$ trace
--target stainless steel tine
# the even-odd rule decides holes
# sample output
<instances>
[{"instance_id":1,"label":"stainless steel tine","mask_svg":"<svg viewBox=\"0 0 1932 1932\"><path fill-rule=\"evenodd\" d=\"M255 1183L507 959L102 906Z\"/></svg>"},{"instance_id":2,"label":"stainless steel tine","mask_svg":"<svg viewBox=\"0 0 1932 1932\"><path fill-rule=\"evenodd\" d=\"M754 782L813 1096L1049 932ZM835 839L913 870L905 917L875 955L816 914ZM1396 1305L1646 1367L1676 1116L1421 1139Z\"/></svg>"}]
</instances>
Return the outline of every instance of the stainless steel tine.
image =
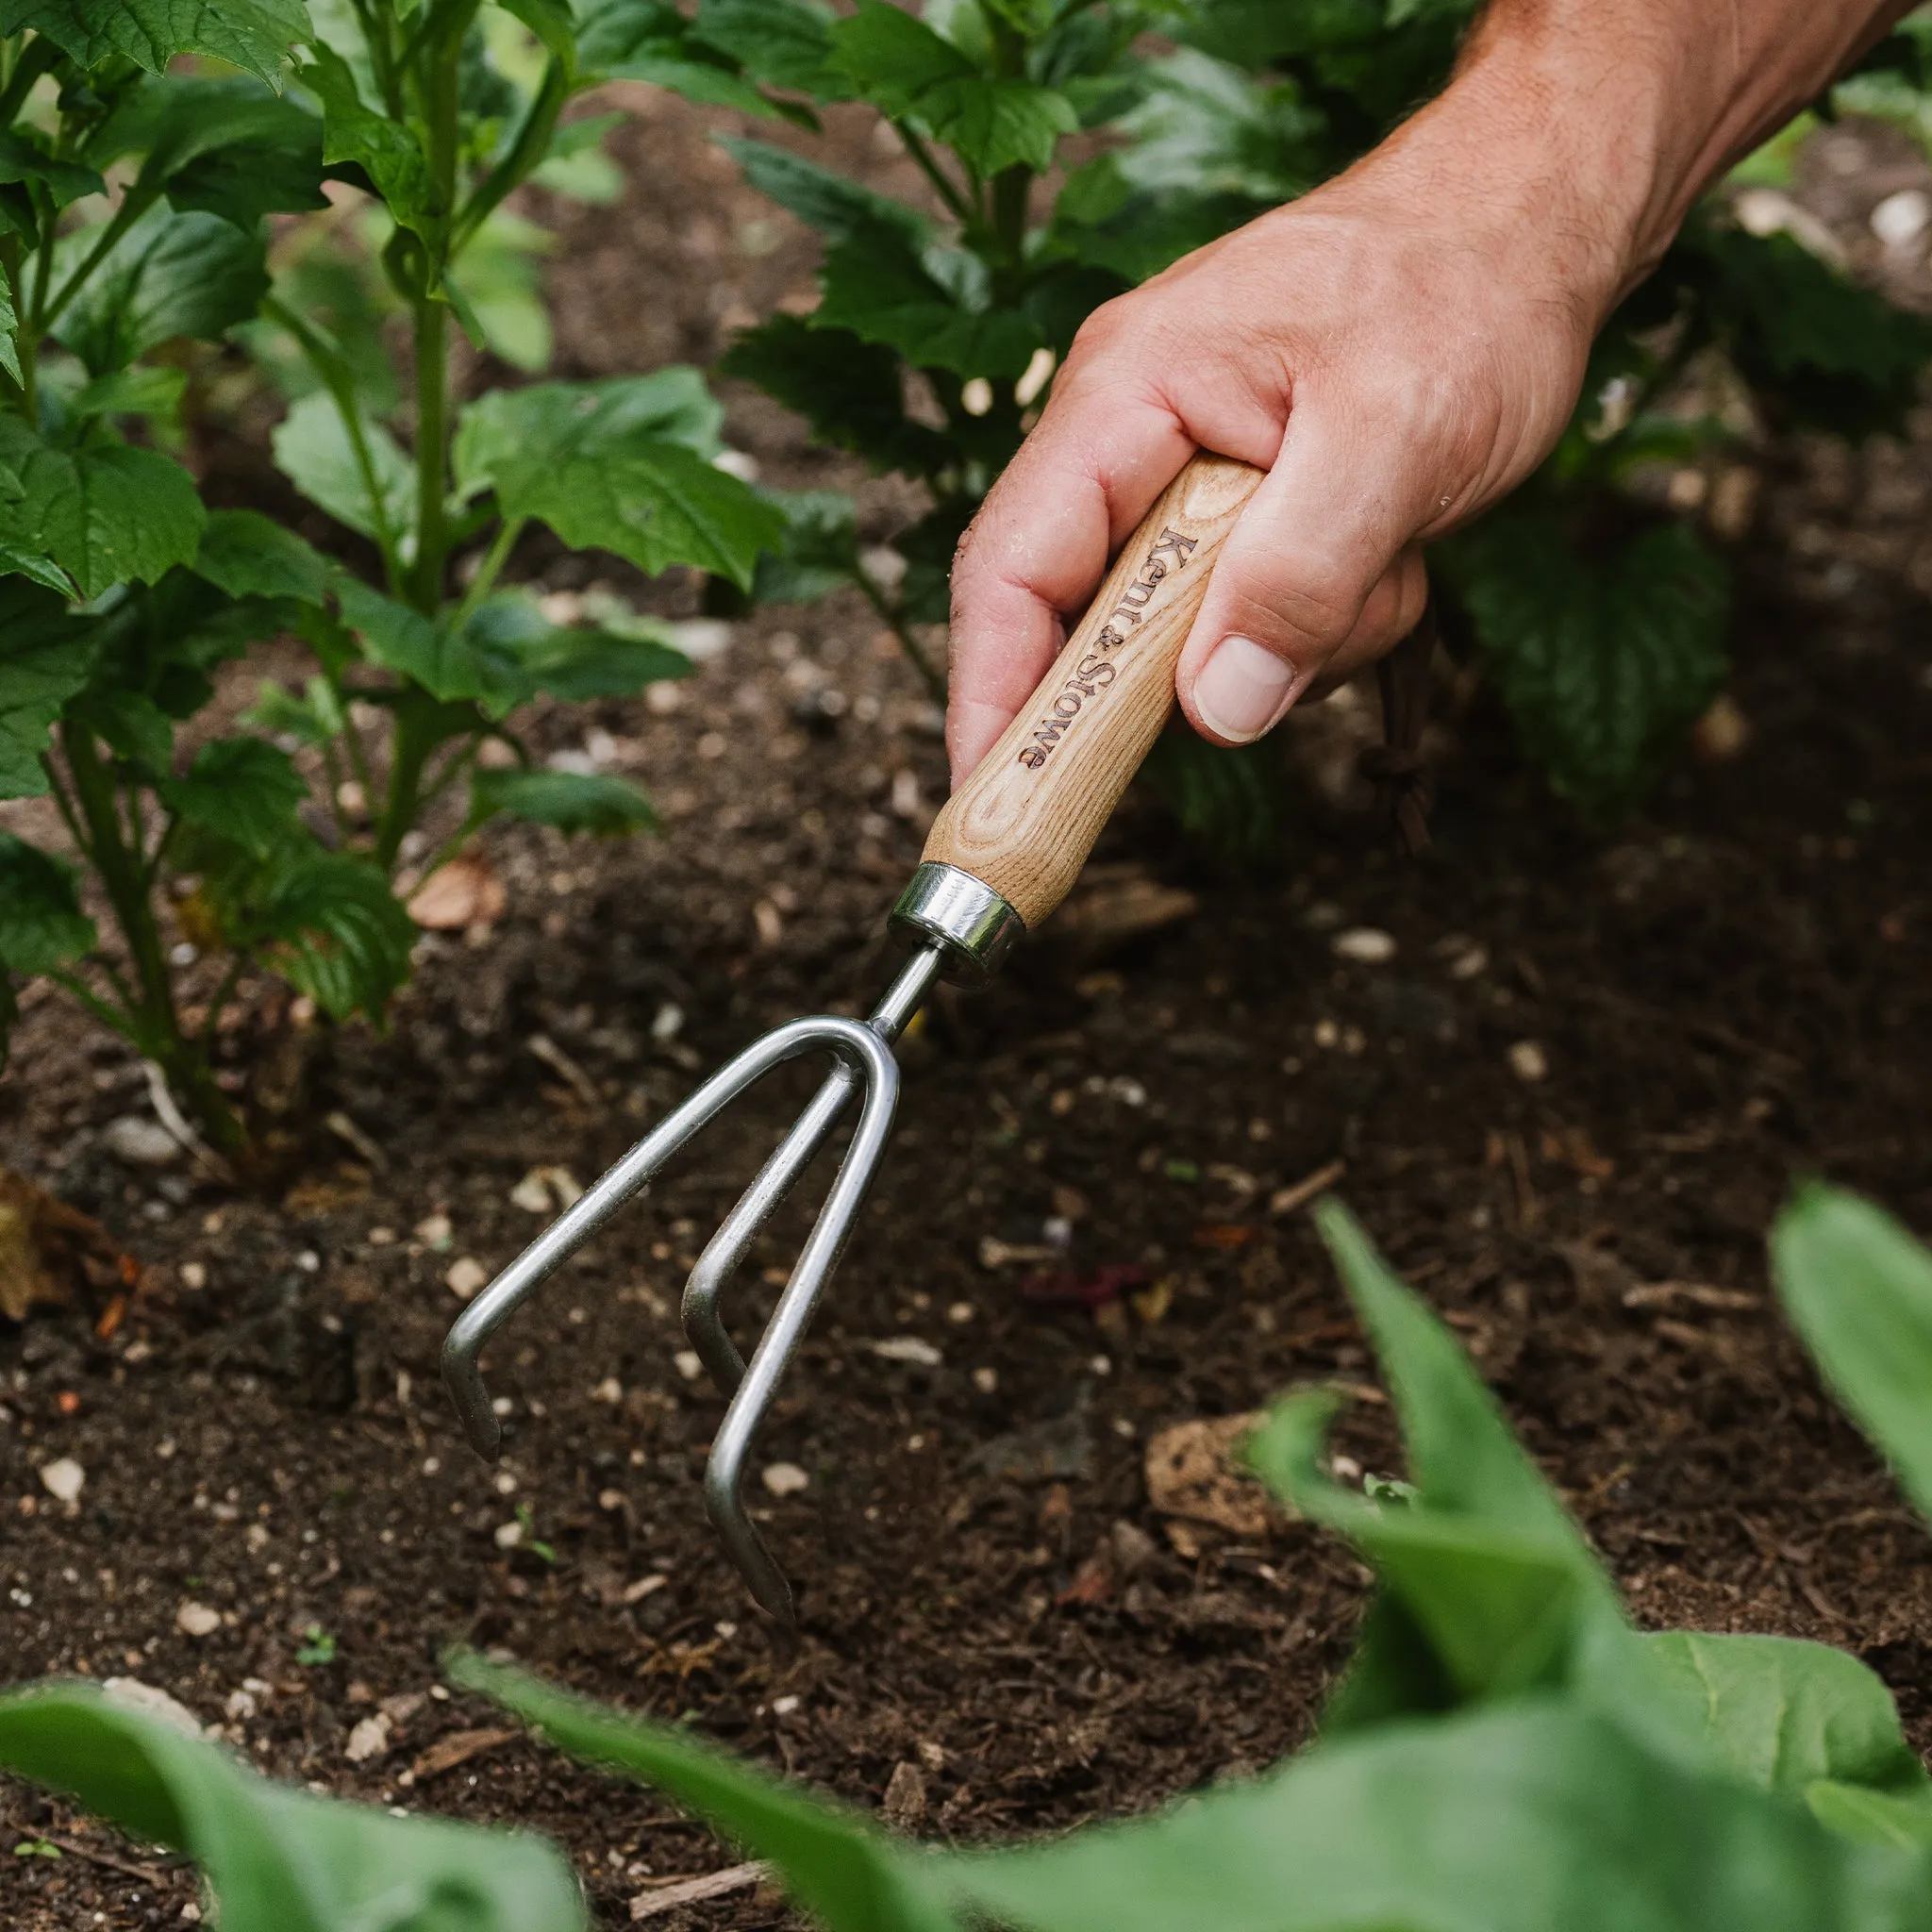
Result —
<instances>
[{"instance_id":1,"label":"stainless steel tine","mask_svg":"<svg viewBox=\"0 0 1932 1932\"><path fill-rule=\"evenodd\" d=\"M724 1328L719 1306L723 1292L762 1225L789 1193L836 1124L859 1081L858 1070L841 1059L704 1249L688 1280L680 1309L685 1333L723 1394L734 1395L744 1374L744 1362ZM869 1019L870 1028L888 1043L897 1038L924 1000L943 962L936 949L923 948L908 961Z\"/></svg>"},{"instance_id":2,"label":"stainless steel tine","mask_svg":"<svg viewBox=\"0 0 1932 1932\"><path fill-rule=\"evenodd\" d=\"M611 1169L478 1294L449 1331L441 1356L443 1377L472 1447L491 1461L500 1454L502 1433L476 1359L482 1346L525 1300L648 1183L664 1162L732 1101L778 1065L814 1048L829 1048L846 1062L876 1053L891 1059L877 1033L858 1021L832 1018L797 1020L770 1032L725 1064Z\"/></svg>"},{"instance_id":3,"label":"stainless steel tine","mask_svg":"<svg viewBox=\"0 0 1932 1932\"><path fill-rule=\"evenodd\" d=\"M837 1265L882 1156L897 1108L898 1066L886 1042L872 1027L827 1020L821 1027L841 1026L841 1038L853 1048L865 1082L865 1098L858 1123L824 1205L715 1437L703 1483L708 1514L759 1605L789 1628L796 1621L791 1590L744 1509L741 1494L745 1464L761 1421L808 1325L824 1284Z\"/></svg>"}]
</instances>

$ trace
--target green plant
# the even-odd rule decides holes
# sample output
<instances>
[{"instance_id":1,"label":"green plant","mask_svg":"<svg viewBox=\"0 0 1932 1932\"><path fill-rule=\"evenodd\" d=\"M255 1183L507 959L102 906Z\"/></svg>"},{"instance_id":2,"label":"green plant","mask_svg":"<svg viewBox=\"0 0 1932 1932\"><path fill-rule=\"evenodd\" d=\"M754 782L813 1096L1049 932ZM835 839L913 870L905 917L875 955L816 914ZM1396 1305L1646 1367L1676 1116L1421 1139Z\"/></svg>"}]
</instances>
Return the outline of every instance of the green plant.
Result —
<instances>
[{"instance_id":1,"label":"green plant","mask_svg":"<svg viewBox=\"0 0 1932 1932\"><path fill-rule=\"evenodd\" d=\"M805 0L767 0L749 13L787 18L785 80L824 100L858 96L887 116L945 209L937 221L761 142L730 142L751 182L822 231L827 242L814 313L777 316L739 338L722 364L802 413L823 439L925 484L933 507L899 541L906 574L894 591L865 567L840 499L794 499L788 550L760 567L759 593L794 598L846 580L863 589L937 689L913 627L945 621L945 575L958 536L1029 425L1058 358L1091 308L1241 222L1301 194L1350 164L1444 81L1474 0L1345 0L1307 8L1247 0L929 0L922 22L875 0L838 22L805 13ZM1698 461L1754 428L1803 423L1858 436L1900 422L1932 350L1932 326L1853 285L1789 236L1743 233L1720 195L1699 208L1657 272L1604 330L1575 421L1548 462L1507 505L1433 553L1452 630L1474 643L1532 758L1589 816L1611 818L1637 798L1725 675L1729 570L1691 525L1638 500L1628 486L1643 471ZM1185 820L1234 852L1267 822L1265 762L1206 752L1189 738L1171 747L1153 775ZM1915 104L1932 30L1914 23L1871 58L1847 100ZM1042 176L1074 133L1111 137L1043 200ZM1143 51L1149 26L1185 43L1163 56Z\"/></svg>"},{"instance_id":2,"label":"green plant","mask_svg":"<svg viewBox=\"0 0 1932 1932\"><path fill-rule=\"evenodd\" d=\"M1451 1333L1389 1272L1343 1209L1322 1208L1322 1228L1377 1353L1407 1442L1409 1476L1342 1487L1323 1467L1335 1391L1306 1390L1281 1403L1250 1442L1251 1461L1281 1497L1352 1541L1379 1577L1355 1654L1308 1750L1264 1778L1201 1792L1159 1815L1034 1845L945 1854L916 1846L668 1727L620 1715L470 1654L450 1659L452 1681L505 1704L574 1756L659 1786L723 1832L774 1861L796 1904L833 1932L955 1932L988 1924L1040 1932L1346 1932L1368 1925L1398 1932L1911 1932L1932 1917L1932 1778L1906 1741L1890 1691L1856 1657L1816 1643L1763 1637L1637 1632L1578 1528L1520 1445ZM185 1848L202 1862L231 1932L284 1927L581 1926L541 1848L275 1791L218 1752L70 1686L0 1699L0 1764L70 1790L143 1836ZM1852 1196L1807 1189L1773 1237L1784 1303L1833 1383L1924 1506L1932 1498L1932 1255ZM375 1919L363 1857L380 1857L389 1916ZM442 1888L474 1846L462 1910ZM298 1872L290 1848L314 1845Z\"/></svg>"},{"instance_id":3,"label":"green plant","mask_svg":"<svg viewBox=\"0 0 1932 1932\"><path fill-rule=\"evenodd\" d=\"M608 0L577 14L565 0L255 0L159 11L121 0L6 0L0 23L0 798L50 793L120 941L102 944L65 855L0 834L0 969L49 975L147 1056L219 1144L245 1138L214 1077L209 1049L238 977L251 960L283 974L332 1015L380 1011L408 971L413 930L392 890L423 814L458 786L469 801L444 854L499 812L603 833L651 824L644 795L612 777L534 770L507 720L527 697L622 694L690 668L649 624L558 625L499 579L530 523L656 573L683 564L744 583L781 519L717 465L721 413L693 371L457 395L449 350L455 326L531 364L543 349L525 265L532 237L502 207L528 178L600 192L594 147L608 120L560 125L565 104L602 77L630 75L769 112L762 93L667 6ZM175 457L208 355L186 346L241 332L293 400L274 439L275 462L369 566L352 571L257 512L206 509ZM268 684L242 733L211 738L197 725L219 665L277 632L304 640L316 666L301 691ZM182 1011L177 974L199 951L229 962L197 1016ZM393 315L408 332L408 385L398 385L382 332ZM293 759L307 748L324 774L319 802ZM0 970L0 1045L15 1007L9 974ZM508 748L509 769L478 761L491 740ZM268 216L294 216L270 253Z\"/></svg>"}]
</instances>

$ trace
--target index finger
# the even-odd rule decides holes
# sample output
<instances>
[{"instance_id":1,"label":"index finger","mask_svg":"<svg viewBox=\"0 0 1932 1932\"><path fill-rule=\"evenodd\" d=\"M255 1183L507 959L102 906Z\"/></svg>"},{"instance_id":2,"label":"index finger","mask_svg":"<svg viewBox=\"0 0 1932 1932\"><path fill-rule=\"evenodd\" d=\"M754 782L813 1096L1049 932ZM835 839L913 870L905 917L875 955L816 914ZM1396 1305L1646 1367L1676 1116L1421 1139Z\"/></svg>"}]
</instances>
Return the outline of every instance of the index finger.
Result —
<instances>
[{"instance_id":1,"label":"index finger","mask_svg":"<svg viewBox=\"0 0 1932 1932\"><path fill-rule=\"evenodd\" d=\"M962 541L954 568L947 742L955 785L970 774L1027 698L1063 643L1068 620L1077 618L1104 576L1111 555L1195 452L1197 442L1170 403L1140 384L1076 378L1056 392L1040 423L989 494Z\"/></svg>"}]
</instances>

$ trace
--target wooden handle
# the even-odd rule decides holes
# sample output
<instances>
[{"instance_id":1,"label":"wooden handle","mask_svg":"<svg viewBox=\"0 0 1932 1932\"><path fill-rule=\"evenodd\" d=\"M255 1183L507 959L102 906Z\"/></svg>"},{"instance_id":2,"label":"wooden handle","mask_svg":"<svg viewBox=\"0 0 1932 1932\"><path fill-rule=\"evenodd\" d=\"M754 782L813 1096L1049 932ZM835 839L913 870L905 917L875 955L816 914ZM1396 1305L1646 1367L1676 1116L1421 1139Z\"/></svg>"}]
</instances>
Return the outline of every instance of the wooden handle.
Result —
<instances>
[{"instance_id":1,"label":"wooden handle","mask_svg":"<svg viewBox=\"0 0 1932 1932\"><path fill-rule=\"evenodd\" d=\"M1066 896L1108 819L1162 728L1174 701L1174 674L1222 544L1266 473L1241 462L1203 453L1190 462L1125 543L1085 617L1022 711L937 817L923 859L959 868L996 891L1034 931Z\"/></svg>"}]
</instances>

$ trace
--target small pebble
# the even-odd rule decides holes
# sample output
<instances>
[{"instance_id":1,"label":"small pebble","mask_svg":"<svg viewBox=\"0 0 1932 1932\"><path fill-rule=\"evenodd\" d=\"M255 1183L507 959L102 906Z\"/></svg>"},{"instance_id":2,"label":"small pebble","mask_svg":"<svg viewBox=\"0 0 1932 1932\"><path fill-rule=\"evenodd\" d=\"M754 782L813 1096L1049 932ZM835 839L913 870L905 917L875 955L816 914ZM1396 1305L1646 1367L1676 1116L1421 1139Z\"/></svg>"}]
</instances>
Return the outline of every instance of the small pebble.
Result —
<instances>
[{"instance_id":1,"label":"small pebble","mask_svg":"<svg viewBox=\"0 0 1932 1932\"><path fill-rule=\"evenodd\" d=\"M351 1763L360 1764L384 1754L389 1748L391 1720L386 1713L379 1712L358 1722L352 1729L343 1754Z\"/></svg>"},{"instance_id":2,"label":"small pebble","mask_svg":"<svg viewBox=\"0 0 1932 1932\"><path fill-rule=\"evenodd\" d=\"M86 1482L85 1469L71 1457L62 1457L41 1466L38 1473L42 1484L51 1495L63 1504L71 1504L76 1501Z\"/></svg>"},{"instance_id":3,"label":"small pebble","mask_svg":"<svg viewBox=\"0 0 1932 1932\"><path fill-rule=\"evenodd\" d=\"M1337 934L1331 941L1332 950L1339 958L1361 964L1382 964L1393 958L1397 949L1395 940L1387 932L1374 927L1354 927Z\"/></svg>"},{"instance_id":4,"label":"small pebble","mask_svg":"<svg viewBox=\"0 0 1932 1932\"><path fill-rule=\"evenodd\" d=\"M1922 189L1906 189L1886 196L1872 210L1868 223L1874 237L1888 248L1904 248L1918 239L1932 222L1932 199Z\"/></svg>"},{"instance_id":5,"label":"small pebble","mask_svg":"<svg viewBox=\"0 0 1932 1932\"><path fill-rule=\"evenodd\" d=\"M439 1250L445 1249L452 1240L453 1228L450 1218L446 1214L437 1213L425 1218L416 1224L413 1232L416 1239L426 1246Z\"/></svg>"},{"instance_id":6,"label":"small pebble","mask_svg":"<svg viewBox=\"0 0 1932 1932\"><path fill-rule=\"evenodd\" d=\"M943 1359L941 1350L918 1337L897 1336L870 1343L872 1353L886 1360L927 1368L936 1368L941 1365Z\"/></svg>"},{"instance_id":7,"label":"small pebble","mask_svg":"<svg viewBox=\"0 0 1932 1932\"><path fill-rule=\"evenodd\" d=\"M998 1384L997 1371L990 1366L974 1369L972 1379L974 1387L980 1393L991 1394L996 1391Z\"/></svg>"},{"instance_id":8,"label":"small pebble","mask_svg":"<svg viewBox=\"0 0 1932 1932\"><path fill-rule=\"evenodd\" d=\"M674 1362L680 1375L688 1381L694 1380L703 1373L703 1362L694 1351L684 1350L675 1353Z\"/></svg>"},{"instance_id":9,"label":"small pebble","mask_svg":"<svg viewBox=\"0 0 1932 1932\"><path fill-rule=\"evenodd\" d=\"M613 1406L622 1402L624 1392L622 1385L615 1377L606 1377L592 1391L592 1399L601 1403Z\"/></svg>"},{"instance_id":10,"label":"small pebble","mask_svg":"<svg viewBox=\"0 0 1932 1932\"><path fill-rule=\"evenodd\" d=\"M458 1258L449 1267L444 1277L446 1285L459 1299L468 1300L490 1280L489 1271L474 1257L465 1256Z\"/></svg>"},{"instance_id":11,"label":"small pebble","mask_svg":"<svg viewBox=\"0 0 1932 1932\"><path fill-rule=\"evenodd\" d=\"M196 1261L188 1261L180 1265L179 1274L182 1285L191 1290L199 1291L207 1285L208 1271L204 1263Z\"/></svg>"},{"instance_id":12,"label":"small pebble","mask_svg":"<svg viewBox=\"0 0 1932 1932\"><path fill-rule=\"evenodd\" d=\"M127 1166L158 1168L174 1165L182 1158L184 1150L172 1134L157 1121L133 1114L116 1118L103 1130L102 1141L108 1153Z\"/></svg>"},{"instance_id":13,"label":"small pebble","mask_svg":"<svg viewBox=\"0 0 1932 1932\"><path fill-rule=\"evenodd\" d=\"M177 1629L189 1637L198 1639L213 1634L221 1625L221 1614L210 1607L190 1600L184 1600L177 1608L175 1622Z\"/></svg>"},{"instance_id":14,"label":"small pebble","mask_svg":"<svg viewBox=\"0 0 1932 1932\"><path fill-rule=\"evenodd\" d=\"M767 1491L774 1496L783 1497L800 1492L808 1487L809 1480L808 1474L797 1465L787 1462L776 1462L766 1466L762 1472L762 1480Z\"/></svg>"},{"instance_id":15,"label":"small pebble","mask_svg":"<svg viewBox=\"0 0 1932 1932\"><path fill-rule=\"evenodd\" d=\"M516 1549L522 1542L525 1531L520 1521L512 1520L499 1525L493 1532L495 1546L506 1551Z\"/></svg>"},{"instance_id":16,"label":"small pebble","mask_svg":"<svg viewBox=\"0 0 1932 1932\"><path fill-rule=\"evenodd\" d=\"M1549 1070L1546 1052L1538 1041L1525 1040L1509 1046L1507 1058L1511 1070L1517 1077L1527 1083L1540 1082L1546 1077Z\"/></svg>"},{"instance_id":17,"label":"small pebble","mask_svg":"<svg viewBox=\"0 0 1932 1932\"><path fill-rule=\"evenodd\" d=\"M797 1711L802 1701L798 1695L787 1694L774 1699L771 1706L772 1714L778 1716L788 1716Z\"/></svg>"}]
</instances>

